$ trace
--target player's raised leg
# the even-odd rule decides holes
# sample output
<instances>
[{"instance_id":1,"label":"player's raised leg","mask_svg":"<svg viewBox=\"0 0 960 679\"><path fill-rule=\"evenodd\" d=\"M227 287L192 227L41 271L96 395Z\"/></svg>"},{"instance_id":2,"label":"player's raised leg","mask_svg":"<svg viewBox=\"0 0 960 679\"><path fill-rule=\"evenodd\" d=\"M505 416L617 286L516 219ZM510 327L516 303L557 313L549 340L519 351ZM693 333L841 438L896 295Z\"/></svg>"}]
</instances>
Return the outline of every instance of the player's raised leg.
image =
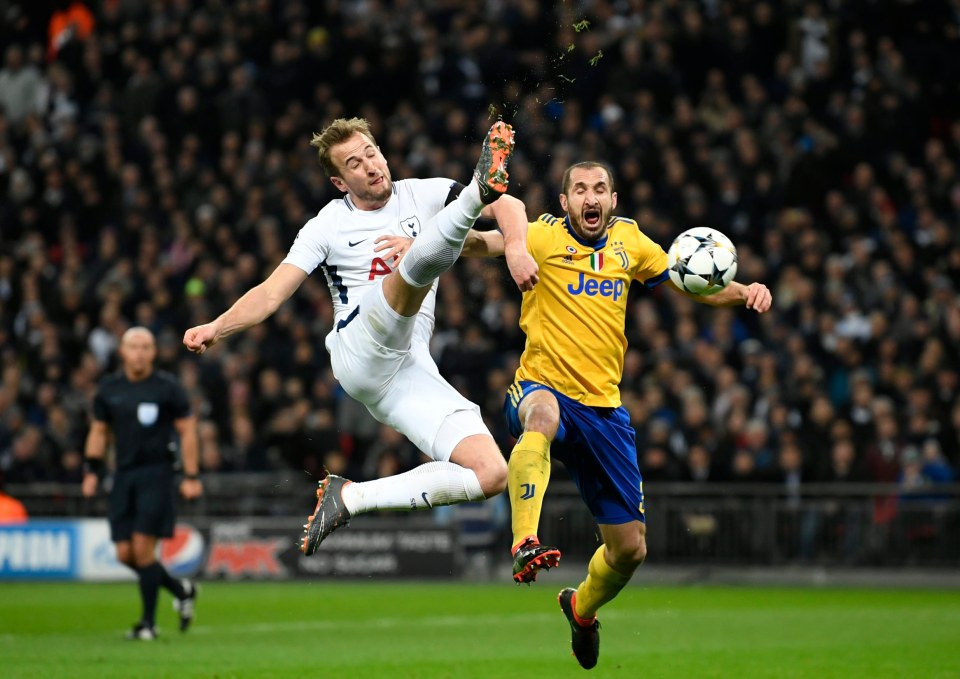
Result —
<instances>
[{"instance_id":1,"label":"player's raised leg","mask_svg":"<svg viewBox=\"0 0 960 679\"><path fill-rule=\"evenodd\" d=\"M399 265L398 271L404 282L415 289L430 286L436 278L451 268L459 256L468 233L485 205L492 203L505 193L508 187L507 164L514 148L514 133L511 126L498 120L489 130L483 144L480 158L475 169L474 179L461 193L459 197L435 216L416 239ZM392 289L399 281L393 281L389 286L385 281L385 293L394 309L405 315L404 310L393 306ZM419 305L409 311L414 314L419 309Z\"/></svg>"},{"instance_id":2,"label":"player's raised leg","mask_svg":"<svg viewBox=\"0 0 960 679\"><path fill-rule=\"evenodd\" d=\"M377 291L371 291L360 306L357 320L376 342L387 349L405 351L409 348L417 315L435 279L452 267L462 251L465 238L478 218L484 205L492 203L505 193L508 185L507 164L514 147L514 134L511 126L498 120L488 131L475 172L474 180L454 200L427 222L396 270L384 277ZM349 394L369 406L373 401L345 386ZM384 382L380 379L376 386L381 388Z\"/></svg>"},{"instance_id":3,"label":"player's raised leg","mask_svg":"<svg viewBox=\"0 0 960 679\"><path fill-rule=\"evenodd\" d=\"M568 588L561 591L558 597L562 611L570 623L572 635L572 650L579 663L587 670L595 666L599 655L599 623L596 615L600 608L615 597L629 581L637 567L642 564L646 557L645 524L639 521L616 525L599 525L605 542L596 551L589 563L587 576L577 589Z\"/></svg>"},{"instance_id":4,"label":"player's raised leg","mask_svg":"<svg viewBox=\"0 0 960 679\"><path fill-rule=\"evenodd\" d=\"M518 414L523 431L510 455L508 469L508 485L512 515L513 546L511 551L514 558L513 577L517 583L532 583L540 570L558 566L561 552L554 547L541 545L537 534L544 496L549 482L551 466L550 445L559 427L559 406L556 398L549 390L539 389L526 394L519 403ZM522 395L520 384L511 387L514 396Z\"/></svg>"}]
</instances>

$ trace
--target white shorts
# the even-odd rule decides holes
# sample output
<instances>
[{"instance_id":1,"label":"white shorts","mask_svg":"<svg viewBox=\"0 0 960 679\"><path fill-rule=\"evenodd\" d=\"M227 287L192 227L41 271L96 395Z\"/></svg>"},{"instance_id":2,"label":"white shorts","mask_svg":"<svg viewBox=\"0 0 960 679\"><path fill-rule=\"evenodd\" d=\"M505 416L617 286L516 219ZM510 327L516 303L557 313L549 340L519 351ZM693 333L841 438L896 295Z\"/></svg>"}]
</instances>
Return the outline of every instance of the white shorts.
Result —
<instances>
[{"instance_id":1,"label":"white shorts","mask_svg":"<svg viewBox=\"0 0 960 679\"><path fill-rule=\"evenodd\" d=\"M435 461L447 461L456 445L468 436L490 433L482 419L479 407L467 399L443 379L425 344L421 342L413 342L412 348L407 350L390 349L377 342L360 318L356 318L340 329L332 331L326 338L326 347L330 354L333 373L347 393L365 406L377 420L400 431L416 446ZM370 291L361 306L362 315L368 302L377 303L378 291Z\"/></svg>"}]
</instances>

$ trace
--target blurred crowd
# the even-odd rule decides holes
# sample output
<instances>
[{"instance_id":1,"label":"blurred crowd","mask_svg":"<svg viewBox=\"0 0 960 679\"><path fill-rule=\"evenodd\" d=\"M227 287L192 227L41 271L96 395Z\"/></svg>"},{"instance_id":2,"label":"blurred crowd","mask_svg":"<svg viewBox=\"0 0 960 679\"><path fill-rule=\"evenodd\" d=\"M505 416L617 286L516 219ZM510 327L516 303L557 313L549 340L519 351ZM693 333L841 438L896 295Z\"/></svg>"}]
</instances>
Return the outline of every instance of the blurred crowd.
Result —
<instances>
[{"instance_id":1,"label":"blurred crowd","mask_svg":"<svg viewBox=\"0 0 960 679\"><path fill-rule=\"evenodd\" d=\"M468 181L482 134L498 114L517 126L519 147L511 168L511 192L526 202L529 216L558 212L559 179L568 163L591 159L614 168L619 209L665 248L684 228L706 224L726 232L739 248L741 282L764 281L774 293L774 310L765 315L699 306L665 290L631 290L623 397L638 433L641 470L648 481L899 482L912 489L953 480L960 467L960 38L960 1L620 0L550 3L533 0L207 0L0 2L0 376L0 467L8 482L79 482L84 437L97 380L115 367L118 338L130 325L146 325L159 337L158 366L181 377L199 414L203 467L208 472L333 469L361 479L396 473L417 464L419 454L403 437L380 425L337 387L321 340L331 327L332 308L323 275L316 273L272 319L196 358L179 343L186 327L213 319L281 262L301 225L336 195L309 145L311 134L339 115L368 118L395 177L440 176ZM519 297L501 261L464 260L441 280L433 350L443 373L482 408L504 451L511 449L500 408L525 340L518 329Z\"/></svg>"}]
</instances>

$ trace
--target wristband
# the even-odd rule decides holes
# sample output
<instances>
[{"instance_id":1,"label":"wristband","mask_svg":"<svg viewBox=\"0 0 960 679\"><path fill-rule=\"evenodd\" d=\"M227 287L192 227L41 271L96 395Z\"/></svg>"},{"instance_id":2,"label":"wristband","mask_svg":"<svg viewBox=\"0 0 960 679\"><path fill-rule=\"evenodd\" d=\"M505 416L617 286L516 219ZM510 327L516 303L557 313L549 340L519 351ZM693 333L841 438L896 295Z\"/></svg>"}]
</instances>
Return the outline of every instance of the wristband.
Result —
<instances>
[{"instance_id":1,"label":"wristband","mask_svg":"<svg viewBox=\"0 0 960 679\"><path fill-rule=\"evenodd\" d=\"M99 478L103 476L105 469L104 459L100 458L96 458L86 457L84 461L84 469L85 473L93 473Z\"/></svg>"}]
</instances>

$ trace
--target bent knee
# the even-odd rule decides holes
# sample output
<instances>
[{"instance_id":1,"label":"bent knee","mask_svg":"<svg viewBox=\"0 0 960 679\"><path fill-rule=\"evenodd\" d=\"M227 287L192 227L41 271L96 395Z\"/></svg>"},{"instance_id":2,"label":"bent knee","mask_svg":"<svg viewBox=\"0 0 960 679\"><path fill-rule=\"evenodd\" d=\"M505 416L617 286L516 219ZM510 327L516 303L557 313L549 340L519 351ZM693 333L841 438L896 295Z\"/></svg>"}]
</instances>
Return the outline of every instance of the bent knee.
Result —
<instances>
[{"instance_id":1,"label":"bent knee","mask_svg":"<svg viewBox=\"0 0 960 679\"><path fill-rule=\"evenodd\" d=\"M612 565L618 570L622 572L631 572L641 565L645 561L647 554L647 548L645 540L641 537L637 540L614 546L608 544L607 548L614 562Z\"/></svg>"},{"instance_id":2,"label":"bent knee","mask_svg":"<svg viewBox=\"0 0 960 679\"><path fill-rule=\"evenodd\" d=\"M495 456L491 456L489 461L485 460L480 469L475 471L484 494L488 498L500 494L505 490L507 485L508 471L507 463L499 453Z\"/></svg>"},{"instance_id":3,"label":"bent knee","mask_svg":"<svg viewBox=\"0 0 960 679\"><path fill-rule=\"evenodd\" d=\"M647 556L647 548L645 540L641 540L637 546L632 556L634 562L636 566L641 565L645 560Z\"/></svg>"},{"instance_id":4,"label":"bent knee","mask_svg":"<svg viewBox=\"0 0 960 679\"><path fill-rule=\"evenodd\" d=\"M542 433L551 438L555 437L560 421L559 412L558 408L546 403L537 403L529 406L524 413L524 431L533 431Z\"/></svg>"},{"instance_id":5,"label":"bent knee","mask_svg":"<svg viewBox=\"0 0 960 679\"><path fill-rule=\"evenodd\" d=\"M507 484L507 463L492 437L488 435L481 436L477 435L462 441L454 450L449 461L473 471L476 476L484 497L488 498L503 492Z\"/></svg>"},{"instance_id":6,"label":"bent knee","mask_svg":"<svg viewBox=\"0 0 960 679\"><path fill-rule=\"evenodd\" d=\"M495 445L492 451L476 460L470 467L476 475L481 488L485 497L489 498L503 492L507 486L508 468L505 460Z\"/></svg>"}]
</instances>

